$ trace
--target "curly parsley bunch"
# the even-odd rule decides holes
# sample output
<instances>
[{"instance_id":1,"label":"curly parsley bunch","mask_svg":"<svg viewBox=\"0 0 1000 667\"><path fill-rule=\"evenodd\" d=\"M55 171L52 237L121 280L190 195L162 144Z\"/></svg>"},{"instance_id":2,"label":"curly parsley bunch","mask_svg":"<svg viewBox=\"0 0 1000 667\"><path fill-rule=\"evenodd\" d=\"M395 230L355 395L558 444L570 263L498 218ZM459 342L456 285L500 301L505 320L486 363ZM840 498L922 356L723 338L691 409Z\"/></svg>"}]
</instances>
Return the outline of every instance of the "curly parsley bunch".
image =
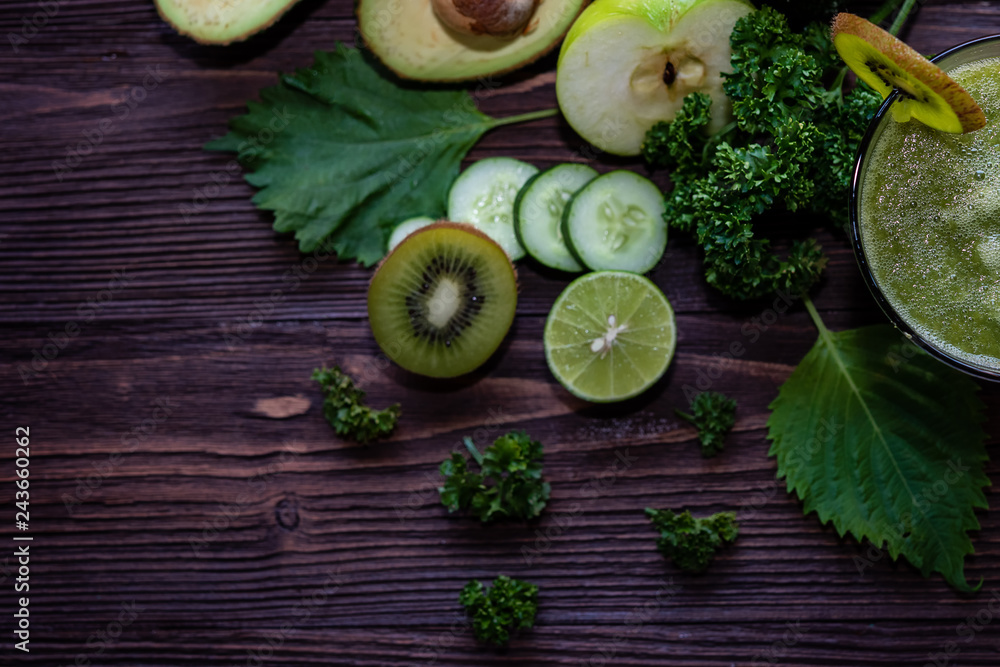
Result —
<instances>
[{"instance_id":1,"label":"curly parsley bunch","mask_svg":"<svg viewBox=\"0 0 1000 667\"><path fill-rule=\"evenodd\" d=\"M739 299L755 298L779 291L795 294L806 292L818 279L827 261L814 239L794 241L784 259L771 252L770 241L755 234L754 223L766 211L781 210L846 221L848 192L855 151L882 98L862 85L844 94L845 68L838 59L825 26L813 23L802 33L792 32L784 15L767 7L738 20L731 37L733 74L727 74L724 89L732 102L735 122L714 137L704 134L711 113L710 98L700 92L689 95L673 123L660 122L648 132L642 151L652 166L670 168L674 187L667 197L665 217L671 226L693 235L704 250L706 281L727 295Z\"/></svg>"}]
</instances>

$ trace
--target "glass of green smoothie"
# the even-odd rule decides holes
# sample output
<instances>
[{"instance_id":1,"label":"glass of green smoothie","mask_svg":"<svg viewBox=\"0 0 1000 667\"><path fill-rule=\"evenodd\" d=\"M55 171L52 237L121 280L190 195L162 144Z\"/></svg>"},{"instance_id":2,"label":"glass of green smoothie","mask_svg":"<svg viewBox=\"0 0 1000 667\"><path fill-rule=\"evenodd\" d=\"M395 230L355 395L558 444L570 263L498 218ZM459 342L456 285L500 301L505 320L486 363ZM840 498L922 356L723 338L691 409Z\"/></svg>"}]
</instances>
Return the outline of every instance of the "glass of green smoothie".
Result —
<instances>
[{"instance_id":1,"label":"glass of green smoothie","mask_svg":"<svg viewBox=\"0 0 1000 667\"><path fill-rule=\"evenodd\" d=\"M853 180L850 205L852 236L857 260L870 290L891 321L909 338L946 363L979 378L1000 381L1000 34L961 44L932 59L968 92L985 112L987 123L983 129L966 134L950 134L931 129L916 120L898 124L888 109L897 94L891 95L876 115L860 147Z\"/></svg>"}]
</instances>

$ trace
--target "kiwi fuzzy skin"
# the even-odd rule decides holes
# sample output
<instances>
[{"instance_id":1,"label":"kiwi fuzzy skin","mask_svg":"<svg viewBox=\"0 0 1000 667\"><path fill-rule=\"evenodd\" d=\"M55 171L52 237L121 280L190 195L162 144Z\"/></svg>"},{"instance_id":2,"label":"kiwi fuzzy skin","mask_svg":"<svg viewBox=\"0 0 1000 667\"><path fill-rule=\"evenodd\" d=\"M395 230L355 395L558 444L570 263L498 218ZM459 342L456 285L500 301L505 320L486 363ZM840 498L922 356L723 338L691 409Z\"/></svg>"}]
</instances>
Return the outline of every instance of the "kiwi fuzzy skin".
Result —
<instances>
[{"instance_id":1,"label":"kiwi fuzzy skin","mask_svg":"<svg viewBox=\"0 0 1000 667\"><path fill-rule=\"evenodd\" d=\"M387 333L386 328L376 322L386 322L382 316L376 318L373 308L372 291L381 272L394 253L412 243L411 237L433 230L451 230L476 236L486 241L491 248L496 248L505 260L510 272L504 280L513 279L513 302L508 306L509 312L502 318L505 323L501 337L487 343L490 347L490 355L471 364L468 359L452 367L429 364L402 360L390 354L391 358L402 368L418 375L436 378L456 378L470 373L487 361L499 347L509 331L516 314L516 302L519 291L518 275L515 267L502 247L486 234L466 223L457 223L446 220L440 220L432 225L416 230L405 238L380 261L369 282L368 299L369 324L376 341L384 352L388 352L380 336L384 339ZM494 270L504 274L503 264L495 257L491 260ZM468 243L460 239L455 239L456 243ZM481 252L485 249L481 246L477 252Z\"/></svg>"},{"instance_id":2,"label":"kiwi fuzzy skin","mask_svg":"<svg viewBox=\"0 0 1000 667\"><path fill-rule=\"evenodd\" d=\"M941 97L951 108L960 124L962 133L975 131L985 126L987 120L982 110L973 98L943 70L904 42L862 17L847 12L836 14L831 25L831 38L836 46L838 36L848 35L864 41L888 61Z\"/></svg>"}]
</instances>

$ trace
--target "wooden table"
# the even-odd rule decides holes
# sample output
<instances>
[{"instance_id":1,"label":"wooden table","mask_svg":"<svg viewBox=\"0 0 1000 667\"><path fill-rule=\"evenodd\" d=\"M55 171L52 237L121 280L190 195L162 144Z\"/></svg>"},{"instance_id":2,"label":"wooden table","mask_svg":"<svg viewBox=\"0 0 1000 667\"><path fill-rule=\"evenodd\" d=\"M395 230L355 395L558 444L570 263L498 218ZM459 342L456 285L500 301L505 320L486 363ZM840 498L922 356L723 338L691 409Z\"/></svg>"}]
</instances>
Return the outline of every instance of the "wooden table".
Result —
<instances>
[{"instance_id":1,"label":"wooden table","mask_svg":"<svg viewBox=\"0 0 1000 667\"><path fill-rule=\"evenodd\" d=\"M911 565L879 559L859 574L868 546L838 536L778 487L766 437L767 404L815 339L815 330L801 306L781 315L735 363L717 359L767 305L732 303L704 285L697 248L675 237L654 277L678 311L678 354L665 380L642 398L608 408L584 405L563 391L546 368L540 339L545 315L567 280L522 263L517 321L502 350L482 371L456 382L428 382L379 364L366 319L365 293L370 271L329 259L310 270L291 239L271 232L271 216L252 207L250 186L235 177L208 197L206 208L186 221L180 208L210 188L230 156L201 150L277 73L310 64L312 51L356 38L350 1L304 1L268 33L230 48L200 47L162 24L150 1L52 0L57 10L27 42L0 48L2 155L0 162L0 307L3 446L0 473L0 565L13 563L14 427L31 427L30 654L12 649L13 573L1 574L2 664L77 665L700 665L922 665L954 639L961 652L937 664L1000 666L1000 620L987 606L1000 585L1000 517L982 511L967 574L986 581L978 596L958 595L937 576L925 581ZM515 427L543 441L553 500L540 522L486 526L447 514L436 497L437 465L468 434L484 443ZM501 655L477 646L463 623L456 593L469 578L491 579L501 572L535 582L541 589L538 625ZM742 534L703 577L681 575L657 553L643 507L688 507L696 513L742 508ZM392 440L367 448L340 441L323 419L311 370L335 362L364 379L373 406L401 401L404 415ZM829 327L840 329L883 321L840 234L817 231L831 262L814 299ZM686 406L681 387L714 368L721 374L714 386L739 400L738 422L724 454L706 461L673 408ZM908 41L927 53L1000 29L1000 3L927 3L909 29ZM586 145L558 118L490 132L470 156L516 155L543 167L571 158ZM480 107L496 116L555 105L553 56L507 79ZM2 11L0 35L20 32L39 4L7 0ZM59 348L35 378L20 375L47 343ZM956 627L976 614L992 619L966 643ZM82 147L80 163L56 177L69 147ZM982 387L991 414L1000 409L1000 387ZM639 163L600 158L596 168L644 167ZM303 273L297 289L282 280L288 271ZM987 425L994 445L1000 440L1000 419Z\"/></svg>"}]
</instances>

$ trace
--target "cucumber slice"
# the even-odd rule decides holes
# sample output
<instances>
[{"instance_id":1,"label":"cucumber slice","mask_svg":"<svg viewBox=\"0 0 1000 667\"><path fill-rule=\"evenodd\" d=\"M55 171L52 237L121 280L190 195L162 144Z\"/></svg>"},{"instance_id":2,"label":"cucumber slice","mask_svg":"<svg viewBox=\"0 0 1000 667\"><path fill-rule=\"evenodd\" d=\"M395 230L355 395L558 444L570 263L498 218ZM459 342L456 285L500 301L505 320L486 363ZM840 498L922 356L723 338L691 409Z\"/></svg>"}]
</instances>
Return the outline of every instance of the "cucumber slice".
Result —
<instances>
[{"instance_id":1,"label":"cucumber slice","mask_svg":"<svg viewBox=\"0 0 1000 667\"><path fill-rule=\"evenodd\" d=\"M593 270L620 270L643 273L652 269L663 255L667 240L667 226L663 216L665 202L663 194L653 182L630 171L617 170L598 177L582 188L568 204L563 216L563 234L572 253L585 266Z\"/></svg>"},{"instance_id":2,"label":"cucumber slice","mask_svg":"<svg viewBox=\"0 0 1000 667\"><path fill-rule=\"evenodd\" d=\"M565 207L575 193L599 175L596 170L583 164L567 163L554 166L530 178L518 194L514 207L515 230L518 240L530 255L545 266L569 272L580 272L585 269L571 254L563 238L561 221Z\"/></svg>"},{"instance_id":3,"label":"cucumber slice","mask_svg":"<svg viewBox=\"0 0 1000 667\"><path fill-rule=\"evenodd\" d=\"M448 217L451 221L467 223L477 228L495 241L505 250L512 261L522 258L526 253L515 235L513 207L517 194L526 181L539 171L536 166L511 158L500 157L480 160L469 167L455 180L449 193L448 206Z\"/></svg>"},{"instance_id":4,"label":"cucumber slice","mask_svg":"<svg viewBox=\"0 0 1000 667\"><path fill-rule=\"evenodd\" d=\"M405 220L397 225L392 231L388 240L388 251L391 252L403 240L412 233L435 222L433 218L425 216L421 216Z\"/></svg>"}]
</instances>

